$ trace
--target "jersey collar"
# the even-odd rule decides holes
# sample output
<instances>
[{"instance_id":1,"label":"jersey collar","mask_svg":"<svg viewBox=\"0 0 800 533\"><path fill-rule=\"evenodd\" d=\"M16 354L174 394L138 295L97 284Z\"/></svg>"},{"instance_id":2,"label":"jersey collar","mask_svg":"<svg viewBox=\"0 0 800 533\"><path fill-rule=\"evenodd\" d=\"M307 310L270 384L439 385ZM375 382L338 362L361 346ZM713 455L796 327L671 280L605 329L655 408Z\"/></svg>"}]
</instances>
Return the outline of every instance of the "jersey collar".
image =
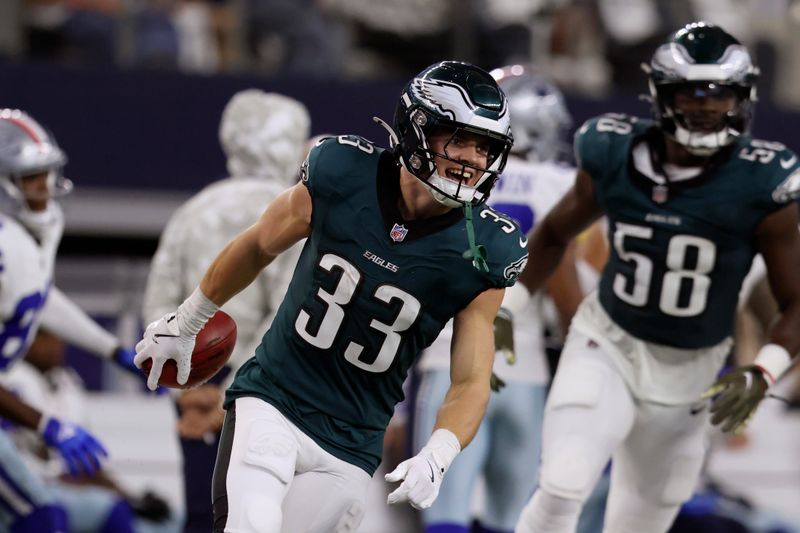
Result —
<instances>
[{"instance_id":1,"label":"jersey collar","mask_svg":"<svg viewBox=\"0 0 800 533\"><path fill-rule=\"evenodd\" d=\"M728 160L733 149L738 143L722 148L708 160L700 174L693 178L679 181L670 181L663 168L664 154L664 140L663 135L656 127L649 128L641 134L632 138L628 151L628 173L634 185L648 195L655 204L664 204L682 191L703 185L715 176L719 168ZM646 143L649 151L653 172L663 179L663 184L640 171L634 161L634 150L640 143Z\"/></svg>"},{"instance_id":2,"label":"jersey collar","mask_svg":"<svg viewBox=\"0 0 800 533\"><path fill-rule=\"evenodd\" d=\"M390 233L395 224L401 224L409 231L402 242L406 242L414 240L430 235L455 224L463 219L463 210L455 208L442 215L424 219L404 220L397 205L400 197L400 169L393 154L387 150L381 154L376 175L376 191L386 233L387 240L391 240Z\"/></svg>"}]
</instances>

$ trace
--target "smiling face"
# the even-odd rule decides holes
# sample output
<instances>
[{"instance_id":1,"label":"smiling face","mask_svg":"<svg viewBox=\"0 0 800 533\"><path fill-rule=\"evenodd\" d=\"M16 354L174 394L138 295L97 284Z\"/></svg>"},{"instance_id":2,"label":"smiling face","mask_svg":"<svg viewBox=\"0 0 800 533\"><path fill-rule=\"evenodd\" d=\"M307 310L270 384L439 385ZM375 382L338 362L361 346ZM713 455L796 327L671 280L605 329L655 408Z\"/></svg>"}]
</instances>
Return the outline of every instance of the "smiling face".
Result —
<instances>
[{"instance_id":1,"label":"smiling face","mask_svg":"<svg viewBox=\"0 0 800 533\"><path fill-rule=\"evenodd\" d=\"M447 128L440 128L429 135L429 141L431 149L436 155L434 159L437 174L456 183L461 183L471 186L475 186L483 175L483 169L487 168L490 151L490 141L486 137L473 133L461 130L454 130Z\"/></svg>"},{"instance_id":2,"label":"smiling face","mask_svg":"<svg viewBox=\"0 0 800 533\"><path fill-rule=\"evenodd\" d=\"M439 190L446 190L454 197L466 192L468 188L474 188L492 174L486 171L492 161L492 140L484 135L459 129L444 127L439 127L428 133L429 155L435 166L435 173L429 180L438 180L434 189L430 184L415 176L405 168L401 168L401 187L404 197L404 217L411 218L439 215L454 207L460 207L461 204L449 205L436 196Z\"/></svg>"},{"instance_id":3,"label":"smiling face","mask_svg":"<svg viewBox=\"0 0 800 533\"><path fill-rule=\"evenodd\" d=\"M728 114L735 110L739 102L739 98L732 87L709 82L701 83L686 83L675 89L673 97L673 107L675 114L681 117L686 128L690 131L706 133L712 133L723 129L726 125L726 118Z\"/></svg>"}]
</instances>

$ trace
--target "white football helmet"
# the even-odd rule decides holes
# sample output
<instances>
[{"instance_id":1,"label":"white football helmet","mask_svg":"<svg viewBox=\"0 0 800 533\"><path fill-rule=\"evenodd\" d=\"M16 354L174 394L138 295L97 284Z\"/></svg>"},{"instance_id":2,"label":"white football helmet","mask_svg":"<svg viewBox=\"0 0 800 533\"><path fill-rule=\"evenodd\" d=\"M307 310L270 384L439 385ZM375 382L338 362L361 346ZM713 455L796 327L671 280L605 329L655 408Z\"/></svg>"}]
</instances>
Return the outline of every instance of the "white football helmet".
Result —
<instances>
[{"instance_id":1,"label":"white football helmet","mask_svg":"<svg viewBox=\"0 0 800 533\"><path fill-rule=\"evenodd\" d=\"M53 199L66 195L73 189L72 182L63 176L62 170L67 160L66 156L50 133L27 113L16 109L0 109L0 210L16 218L31 231L38 235L49 222L59 219L59 210ZM47 172L47 191L44 198L26 195L21 184L24 177ZM33 211L28 203L33 200L47 200L47 207L43 210Z\"/></svg>"}]
</instances>

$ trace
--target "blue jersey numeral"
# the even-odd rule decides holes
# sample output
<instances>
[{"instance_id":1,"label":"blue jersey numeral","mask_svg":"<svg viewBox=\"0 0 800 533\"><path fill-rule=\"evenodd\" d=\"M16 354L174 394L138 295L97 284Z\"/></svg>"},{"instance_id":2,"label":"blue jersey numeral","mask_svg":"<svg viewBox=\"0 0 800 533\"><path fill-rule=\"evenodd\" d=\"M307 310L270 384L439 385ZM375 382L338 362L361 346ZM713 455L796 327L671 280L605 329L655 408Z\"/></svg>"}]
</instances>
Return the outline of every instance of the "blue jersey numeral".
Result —
<instances>
[{"instance_id":1,"label":"blue jersey numeral","mask_svg":"<svg viewBox=\"0 0 800 533\"><path fill-rule=\"evenodd\" d=\"M4 368L12 361L26 352L28 346L30 330L39 311L42 307L46 299L46 293L35 292L20 299L11 317L3 323L0 333L0 367Z\"/></svg>"}]
</instances>

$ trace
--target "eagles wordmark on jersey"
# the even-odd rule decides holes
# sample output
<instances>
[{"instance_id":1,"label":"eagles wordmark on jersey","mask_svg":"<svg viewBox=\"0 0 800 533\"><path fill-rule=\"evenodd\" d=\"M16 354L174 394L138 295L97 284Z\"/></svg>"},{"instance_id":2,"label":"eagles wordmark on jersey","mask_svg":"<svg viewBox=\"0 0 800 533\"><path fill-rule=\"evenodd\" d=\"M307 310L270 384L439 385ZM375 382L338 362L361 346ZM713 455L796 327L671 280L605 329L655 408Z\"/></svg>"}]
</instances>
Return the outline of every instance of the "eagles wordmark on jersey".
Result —
<instances>
[{"instance_id":1,"label":"eagles wordmark on jersey","mask_svg":"<svg viewBox=\"0 0 800 533\"><path fill-rule=\"evenodd\" d=\"M445 323L484 290L512 285L528 260L523 237L513 220L486 206L476 208L473 221L476 241L487 250L489 272L480 272L463 255L469 244L463 213L459 208L428 220L403 220L398 209L399 185L397 160L388 152L359 137L341 136L324 141L313 149L301 175L313 201L312 232L306 242L285 299L254 357L240 370L226 398L228 405L240 396L259 396L273 405L328 452L373 473L380 460L384 431L396 403L403 398L402 383L420 351L434 340ZM398 225L407 233L397 239Z\"/></svg>"}]
</instances>

